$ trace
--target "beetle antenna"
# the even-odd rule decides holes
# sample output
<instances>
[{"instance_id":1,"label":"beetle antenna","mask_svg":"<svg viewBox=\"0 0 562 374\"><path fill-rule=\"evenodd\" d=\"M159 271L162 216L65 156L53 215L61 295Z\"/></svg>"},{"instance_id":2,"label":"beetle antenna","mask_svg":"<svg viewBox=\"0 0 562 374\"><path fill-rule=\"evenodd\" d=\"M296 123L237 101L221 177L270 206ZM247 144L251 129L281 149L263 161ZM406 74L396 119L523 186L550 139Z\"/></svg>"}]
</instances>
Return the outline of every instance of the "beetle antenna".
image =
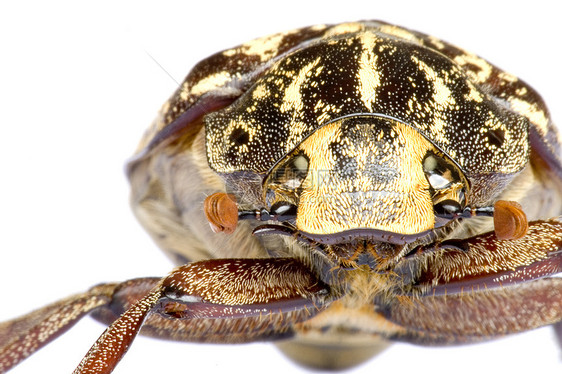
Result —
<instances>
[{"instance_id":1,"label":"beetle antenna","mask_svg":"<svg viewBox=\"0 0 562 374\"><path fill-rule=\"evenodd\" d=\"M494 213L494 206L486 206L484 207L479 207L475 208L471 207L466 207L463 212L462 216L468 218L476 216L482 216L493 217Z\"/></svg>"},{"instance_id":2,"label":"beetle antenna","mask_svg":"<svg viewBox=\"0 0 562 374\"><path fill-rule=\"evenodd\" d=\"M233 195L227 194L222 192L218 192L207 197L204 201L204 212L213 232L223 232L229 234L233 233L238 223L238 211L237 204Z\"/></svg>"},{"instance_id":3,"label":"beetle antenna","mask_svg":"<svg viewBox=\"0 0 562 374\"><path fill-rule=\"evenodd\" d=\"M521 205L513 201L498 200L493 206L481 207L476 208L468 207L463 210L462 216L467 218L477 216L486 216L494 218L494 230L498 239L503 240L510 240L522 238L526 234L528 227L528 221L526 215L522 209Z\"/></svg>"},{"instance_id":4,"label":"beetle antenna","mask_svg":"<svg viewBox=\"0 0 562 374\"><path fill-rule=\"evenodd\" d=\"M258 210L239 210L238 213L238 218L239 220L243 220L254 219L260 221L266 221L275 219L272 216L269 211L264 208L262 208Z\"/></svg>"},{"instance_id":5,"label":"beetle antenna","mask_svg":"<svg viewBox=\"0 0 562 374\"><path fill-rule=\"evenodd\" d=\"M297 211L297 207L293 204L286 202L278 202L273 204L270 211L264 208L257 210L238 210L238 219L255 219L261 221L270 221L270 220L282 222L296 219Z\"/></svg>"},{"instance_id":6,"label":"beetle antenna","mask_svg":"<svg viewBox=\"0 0 562 374\"><path fill-rule=\"evenodd\" d=\"M239 220L243 220L252 219L260 221L277 221L282 222L296 219L297 207L293 204L286 202L279 202L274 204L271 209L271 212L264 208L253 210L239 210L234 196L223 192L218 192L207 197L204 202L204 212L213 232L223 232L229 234L233 233Z\"/></svg>"}]
</instances>

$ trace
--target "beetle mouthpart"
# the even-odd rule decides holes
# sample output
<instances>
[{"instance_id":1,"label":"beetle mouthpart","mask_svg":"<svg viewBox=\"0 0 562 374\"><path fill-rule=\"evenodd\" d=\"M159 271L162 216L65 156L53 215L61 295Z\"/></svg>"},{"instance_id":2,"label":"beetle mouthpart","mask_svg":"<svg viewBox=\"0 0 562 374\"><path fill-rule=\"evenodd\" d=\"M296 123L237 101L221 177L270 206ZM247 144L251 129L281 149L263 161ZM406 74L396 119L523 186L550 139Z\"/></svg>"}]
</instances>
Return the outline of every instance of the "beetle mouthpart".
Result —
<instances>
[{"instance_id":1,"label":"beetle mouthpart","mask_svg":"<svg viewBox=\"0 0 562 374\"><path fill-rule=\"evenodd\" d=\"M256 236L276 235L293 236L298 235L298 232L294 229L290 227L282 225L272 224L267 224L256 227L253 231L252 234Z\"/></svg>"},{"instance_id":2,"label":"beetle mouthpart","mask_svg":"<svg viewBox=\"0 0 562 374\"><path fill-rule=\"evenodd\" d=\"M222 232L229 234L233 233L236 228L238 221L238 208L234 197L235 196L221 192L217 192L207 197L204 201L204 212L207 219L213 232L217 233Z\"/></svg>"},{"instance_id":3,"label":"beetle mouthpart","mask_svg":"<svg viewBox=\"0 0 562 374\"><path fill-rule=\"evenodd\" d=\"M522 238L527 233L528 225L526 214L524 213L520 204L513 201L498 200L494 205L494 212L493 216L494 220L494 226L496 237L501 240L510 240Z\"/></svg>"}]
</instances>

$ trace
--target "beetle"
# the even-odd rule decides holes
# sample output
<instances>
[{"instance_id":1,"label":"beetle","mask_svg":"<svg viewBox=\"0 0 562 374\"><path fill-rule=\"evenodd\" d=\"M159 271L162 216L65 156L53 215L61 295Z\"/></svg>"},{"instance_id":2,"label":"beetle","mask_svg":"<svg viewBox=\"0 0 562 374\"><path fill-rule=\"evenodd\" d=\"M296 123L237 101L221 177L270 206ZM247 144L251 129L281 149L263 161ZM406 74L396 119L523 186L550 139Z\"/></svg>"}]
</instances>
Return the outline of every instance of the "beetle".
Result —
<instances>
[{"instance_id":1,"label":"beetle","mask_svg":"<svg viewBox=\"0 0 562 374\"><path fill-rule=\"evenodd\" d=\"M475 56L423 34L377 21L300 29L260 39L212 56L196 66L148 131L128 169L133 189L132 200L136 216L174 261L183 265L162 280L150 278L100 286L19 320L1 324L3 369L40 346L29 331L54 332L67 326L48 322L63 317L69 323L91 310L96 318L113 324L88 355L78 372L109 372L130 342L113 352L107 348L126 329L137 330L147 313L144 334L197 341L237 342L260 339L294 338L280 345L287 354L310 365L349 366L373 354L385 344L379 337L433 345L476 341L559 321L559 281L548 277L558 272L559 222L550 218L559 214L560 168L557 133L539 96L524 83ZM94 363L114 352L107 366L98 370ZM455 313L459 304L466 305L463 317ZM499 302L509 306L515 313L495 307ZM493 214L495 219L472 217ZM538 310L549 315L530 316ZM78 313L69 317L68 308Z\"/></svg>"}]
</instances>

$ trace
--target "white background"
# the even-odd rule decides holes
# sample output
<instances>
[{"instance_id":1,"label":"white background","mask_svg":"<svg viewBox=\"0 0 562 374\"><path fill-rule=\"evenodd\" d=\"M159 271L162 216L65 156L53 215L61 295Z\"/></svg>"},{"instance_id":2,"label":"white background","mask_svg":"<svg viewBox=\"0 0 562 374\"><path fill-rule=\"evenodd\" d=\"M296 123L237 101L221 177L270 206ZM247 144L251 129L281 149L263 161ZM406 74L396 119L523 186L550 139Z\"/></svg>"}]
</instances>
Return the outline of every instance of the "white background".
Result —
<instances>
[{"instance_id":1,"label":"white background","mask_svg":"<svg viewBox=\"0 0 562 374\"><path fill-rule=\"evenodd\" d=\"M248 3L239 1L221 4L213 2L161 2L159 6L137 2L113 4L98 2L94 5L54 2L24 2L0 7L0 321L102 282L165 274L173 267L137 224L128 207L128 187L122 167L158 109L177 85L148 55L153 56L176 81L181 81L192 65L207 55L259 36L305 25L367 19L380 19L429 33L479 54L532 84L550 105L554 120L562 123L562 113L559 11L555 2L515 2L469 1L459 2L347 1L333 2L279 1ZM464 372L561 372L562 364L551 329L544 329L486 344L457 348L431 349L398 344L354 371L358 373L397 371L421 373ZM302 371L280 355L272 345L221 346L181 344L138 338L115 373L192 372L219 373L298 372ZM87 318L64 336L24 362L13 373L70 373L104 328Z\"/></svg>"}]
</instances>

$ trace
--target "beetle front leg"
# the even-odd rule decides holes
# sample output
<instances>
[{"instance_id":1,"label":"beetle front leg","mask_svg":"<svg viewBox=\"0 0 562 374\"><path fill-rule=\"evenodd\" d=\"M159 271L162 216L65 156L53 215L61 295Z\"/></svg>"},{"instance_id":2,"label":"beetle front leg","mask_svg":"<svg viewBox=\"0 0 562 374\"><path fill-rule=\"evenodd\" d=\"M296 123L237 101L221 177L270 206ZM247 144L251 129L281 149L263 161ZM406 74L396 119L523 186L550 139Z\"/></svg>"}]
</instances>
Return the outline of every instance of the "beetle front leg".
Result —
<instances>
[{"instance_id":1,"label":"beetle front leg","mask_svg":"<svg viewBox=\"0 0 562 374\"><path fill-rule=\"evenodd\" d=\"M424 259L418 275L416 289L431 289L431 294L448 294L466 292L502 287L509 285L515 286L524 282L557 274L562 272L562 218L557 218L544 221L534 221L529 224L527 234L518 240L499 240L493 232L483 234L463 240L452 240L429 246L419 251L429 253Z\"/></svg>"},{"instance_id":2,"label":"beetle front leg","mask_svg":"<svg viewBox=\"0 0 562 374\"><path fill-rule=\"evenodd\" d=\"M94 287L85 293L76 295L54 303L34 311L26 315L13 320L0 323L0 374L5 372L65 332L84 316L93 310L109 303L116 284L106 284Z\"/></svg>"},{"instance_id":3,"label":"beetle front leg","mask_svg":"<svg viewBox=\"0 0 562 374\"><path fill-rule=\"evenodd\" d=\"M229 343L281 338L290 333L293 324L309 319L319 311L320 306L326 305L325 299L330 290L307 269L294 259L231 259L202 261L182 266L161 281L156 287L113 322L93 346L77 368L74 373L110 373L125 353L143 324L149 335L179 340L221 342Z\"/></svg>"},{"instance_id":4,"label":"beetle front leg","mask_svg":"<svg viewBox=\"0 0 562 374\"><path fill-rule=\"evenodd\" d=\"M423 344L452 344L483 340L562 322L562 279L548 277L562 272L562 222L559 218L550 220L531 222L526 235L518 240L499 240L493 232L458 241L446 241L433 247L421 248L418 252L422 259L417 263L420 268L416 278L417 282L412 291L413 295L404 296L409 302L398 299L386 306L384 313L389 320L405 328L409 332L392 338Z\"/></svg>"},{"instance_id":5,"label":"beetle front leg","mask_svg":"<svg viewBox=\"0 0 562 374\"><path fill-rule=\"evenodd\" d=\"M6 372L32 354L63 334L88 313L92 313L94 317L103 322L109 324L119 317L122 312L137 302L159 284L161 278L140 278L118 283L111 283L98 285L83 293L75 295L48 305L18 318L0 323L0 373Z\"/></svg>"},{"instance_id":6,"label":"beetle front leg","mask_svg":"<svg viewBox=\"0 0 562 374\"><path fill-rule=\"evenodd\" d=\"M484 341L514 333L526 331L562 321L562 279L541 279L528 282L515 287L507 287L490 290L471 291L452 295L428 296L406 302L395 302L383 313L387 319L405 328L405 332L390 336L391 339L426 345L448 345Z\"/></svg>"}]
</instances>

